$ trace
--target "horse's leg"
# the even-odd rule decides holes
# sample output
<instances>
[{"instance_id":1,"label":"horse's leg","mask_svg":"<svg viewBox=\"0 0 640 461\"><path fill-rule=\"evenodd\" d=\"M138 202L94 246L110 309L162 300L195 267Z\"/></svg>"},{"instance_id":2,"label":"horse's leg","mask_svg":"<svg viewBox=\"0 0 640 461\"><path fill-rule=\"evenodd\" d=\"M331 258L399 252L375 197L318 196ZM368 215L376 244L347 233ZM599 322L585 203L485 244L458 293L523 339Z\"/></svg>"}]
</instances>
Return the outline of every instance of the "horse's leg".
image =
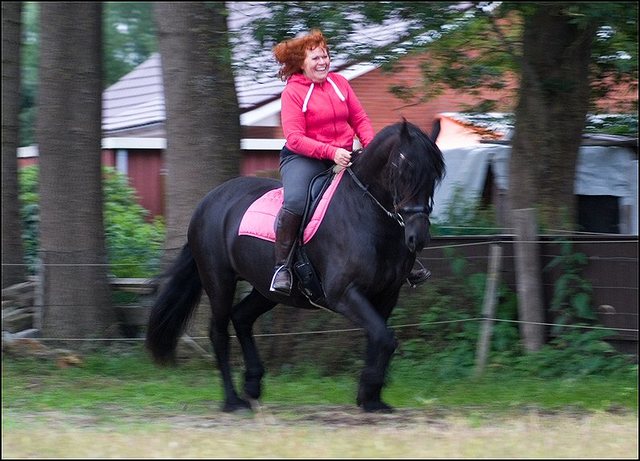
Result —
<instances>
[{"instance_id":1,"label":"horse's leg","mask_svg":"<svg viewBox=\"0 0 640 461\"><path fill-rule=\"evenodd\" d=\"M230 361L230 337L228 329L231 318L231 309L235 288L235 283L232 279L227 281L216 283L212 280L203 280L203 285L210 301L212 315L209 334L223 382L224 397L223 412L229 412L251 408L251 404L238 396L233 383Z\"/></svg>"},{"instance_id":2,"label":"horse's leg","mask_svg":"<svg viewBox=\"0 0 640 461\"><path fill-rule=\"evenodd\" d=\"M257 290L254 289L234 307L232 315L232 321L243 353L245 365L245 376L244 391L247 396L252 399L259 399L261 392L261 381L265 371L254 340L252 328L255 322L259 316L272 309L277 303L269 300L260 294Z\"/></svg>"},{"instance_id":3,"label":"horse's leg","mask_svg":"<svg viewBox=\"0 0 640 461\"><path fill-rule=\"evenodd\" d=\"M365 367L361 374L357 397L357 405L361 407L368 412L392 412L393 408L381 400L381 392L385 382L386 374L391 357L397 346L395 339L391 330L387 329L393 338L393 342L385 344L377 344L375 339L368 335L368 339L366 347L366 352Z\"/></svg>"},{"instance_id":4,"label":"horse's leg","mask_svg":"<svg viewBox=\"0 0 640 461\"><path fill-rule=\"evenodd\" d=\"M365 366L360 377L359 388L357 398L357 404L362 407L365 412L392 412L392 407L383 402L381 398L381 392L385 382L386 374L391 357L397 346L397 342L393 331L387 327L385 319L378 313L370 302L356 289L352 287L347 290L338 304L336 311L344 315L366 331L367 339Z\"/></svg>"}]
</instances>

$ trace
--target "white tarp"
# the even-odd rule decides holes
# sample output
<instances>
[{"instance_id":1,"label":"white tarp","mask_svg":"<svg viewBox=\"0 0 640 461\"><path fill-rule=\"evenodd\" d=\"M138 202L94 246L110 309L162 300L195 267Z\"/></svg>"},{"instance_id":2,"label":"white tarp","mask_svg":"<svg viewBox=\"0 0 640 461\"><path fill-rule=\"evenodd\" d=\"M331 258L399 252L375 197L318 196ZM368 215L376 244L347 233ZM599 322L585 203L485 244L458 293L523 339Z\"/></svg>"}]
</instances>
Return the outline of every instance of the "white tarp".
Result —
<instances>
[{"instance_id":1,"label":"white tarp","mask_svg":"<svg viewBox=\"0 0 640 461\"><path fill-rule=\"evenodd\" d=\"M501 144L478 144L473 146L460 147L443 151L447 172L443 181L436 190L434 198L435 203L432 215L434 221L445 217L448 208L452 201L459 200L472 203L481 196L487 177L488 166L491 165L495 183L499 189L508 190L508 181L510 146ZM631 222L627 233L638 234L638 162L632 150L624 147L610 146L582 146L579 153L574 188L576 195L606 195L620 197L620 204L631 208Z\"/></svg>"},{"instance_id":2,"label":"white tarp","mask_svg":"<svg viewBox=\"0 0 640 461\"><path fill-rule=\"evenodd\" d=\"M475 201L480 195L486 179L489 156L494 146L479 145L454 148L442 151L446 168L446 175L436 190L434 196L434 208L431 215L434 220L444 217L450 205L453 205L452 201L462 200L466 203Z\"/></svg>"}]
</instances>

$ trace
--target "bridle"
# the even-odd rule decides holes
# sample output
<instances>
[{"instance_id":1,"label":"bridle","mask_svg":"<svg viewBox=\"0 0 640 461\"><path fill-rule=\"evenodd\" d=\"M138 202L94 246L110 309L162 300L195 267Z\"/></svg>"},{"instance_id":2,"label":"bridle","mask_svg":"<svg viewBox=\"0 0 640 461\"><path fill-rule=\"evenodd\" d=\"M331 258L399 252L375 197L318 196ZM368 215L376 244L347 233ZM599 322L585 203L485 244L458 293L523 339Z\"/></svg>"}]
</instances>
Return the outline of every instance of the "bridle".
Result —
<instances>
[{"instance_id":1,"label":"bridle","mask_svg":"<svg viewBox=\"0 0 640 461\"><path fill-rule=\"evenodd\" d=\"M356 176L350 167L345 168L358 187L364 191L365 195L369 196L377 206L383 210L386 215L393 219L403 228L405 227L405 222L402 214L412 214L414 215L425 214L428 221L433 207L433 199L431 199L429 204L424 206L398 207L397 202L397 197L394 195L394 212L390 211L385 208L368 189Z\"/></svg>"}]
</instances>

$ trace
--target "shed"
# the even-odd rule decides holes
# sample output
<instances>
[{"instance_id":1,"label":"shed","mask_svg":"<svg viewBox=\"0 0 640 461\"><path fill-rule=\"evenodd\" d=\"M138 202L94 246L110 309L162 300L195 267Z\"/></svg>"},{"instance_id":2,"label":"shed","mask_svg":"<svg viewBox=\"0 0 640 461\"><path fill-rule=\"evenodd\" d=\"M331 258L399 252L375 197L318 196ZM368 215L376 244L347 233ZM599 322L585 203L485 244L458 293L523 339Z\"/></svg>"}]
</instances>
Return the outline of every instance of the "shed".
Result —
<instances>
[{"instance_id":1,"label":"shed","mask_svg":"<svg viewBox=\"0 0 640 461\"><path fill-rule=\"evenodd\" d=\"M586 136L579 153L574 186L575 193L578 197L578 222L584 231L590 232L638 235L638 172L637 139L617 136ZM464 203L476 203L483 201L495 205L499 222L504 223L505 196L509 186L509 159L511 148L508 142L494 142L467 145L443 150L447 170L447 174L435 193L433 217L434 223L446 219L448 209ZM483 197L484 191L494 191Z\"/></svg>"}]
</instances>

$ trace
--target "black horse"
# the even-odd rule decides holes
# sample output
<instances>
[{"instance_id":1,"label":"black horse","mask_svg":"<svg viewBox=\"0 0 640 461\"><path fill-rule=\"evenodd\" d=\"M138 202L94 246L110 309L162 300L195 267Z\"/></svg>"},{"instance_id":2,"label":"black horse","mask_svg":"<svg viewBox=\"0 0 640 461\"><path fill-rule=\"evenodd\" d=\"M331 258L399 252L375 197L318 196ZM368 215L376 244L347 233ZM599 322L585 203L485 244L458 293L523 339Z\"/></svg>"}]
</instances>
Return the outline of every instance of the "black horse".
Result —
<instances>
[{"instance_id":1,"label":"black horse","mask_svg":"<svg viewBox=\"0 0 640 461\"><path fill-rule=\"evenodd\" d=\"M367 339L365 365L360 377L356 403L365 411L392 411L380 398L389 362L397 344L393 331L386 324L418 253L430 242L429 216L432 209L434 189L446 173L442 153L426 133L406 120L383 128L362 152L353 156L352 166L344 173L315 236L303 246L323 286L325 307L346 317L365 331ZM251 408L249 399L259 399L264 371L253 337L252 328L256 319L279 303L300 308L318 309L297 286L288 296L268 291L275 261L273 242L237 233L245 211L254 201L270 190L281 187L281 183L269 178L239 177L224 183L207 194L194 211L188 231L188 239L177 259L162 277L168 279L162 285L149 317L146 344L156 362L162 364L173 363L178 340L198 302L203 288L209 298L212 311L210 337L222 378L225 398L223 412ZM244 399L235 390L229 361L230 337L228 329L231 320L243 353L245 366ZM253 288L245 298L233 306L236 285L239 280L246 280Z\"/></svg>"}]
</instances>

